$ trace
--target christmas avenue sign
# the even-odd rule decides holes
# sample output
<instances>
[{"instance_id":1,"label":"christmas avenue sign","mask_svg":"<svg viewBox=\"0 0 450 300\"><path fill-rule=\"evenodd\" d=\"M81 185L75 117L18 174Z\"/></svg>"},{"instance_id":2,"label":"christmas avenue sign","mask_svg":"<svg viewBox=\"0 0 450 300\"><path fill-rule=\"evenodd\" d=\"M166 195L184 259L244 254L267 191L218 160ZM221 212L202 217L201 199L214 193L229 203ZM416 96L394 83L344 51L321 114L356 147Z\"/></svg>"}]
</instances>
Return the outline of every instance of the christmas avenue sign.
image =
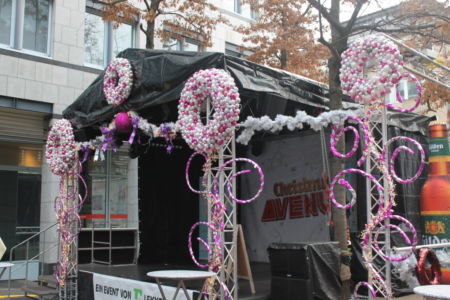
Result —
<instances>
[{"instance_id":1,"label":"christmas avenue sign","mask_svg":"<svg viewBox=\"0 0 450 300\"><path fill-rule=\"evenodd\" d=\"M278 221L282 220L318 216L319 212L322 214L326 214L328 209L328 205L324 194L325 186L324 182L322 178L312 179L303 178L302 180L294 180L290 183L286 184L278 182L273 185L273 193L277 198L266 200L261 220L263 222Z\"/></svg>"},{"instance_id":2,"label":"christmas avenue sign","mask_svg":"<svg viewBox=\"0 0 450 300\"><path fill-rule=\"evenodd\" d=\"M323 178L323 166L321 154L320 134L308 134L301 136L265 141L262 153L256 156L249 153L247 157L257 162L263 169L265 176L265 187L259 198L253 202L241 207L243 228L250 260L268 262L267 249L271 243L310 242L329 241L329 234L326 215L328 206L325 196L325 188ZM254 189L259 185L257 176L245 176L241 177L241 198L246 199L255 193Z\"/></svg>"}]
</instances>

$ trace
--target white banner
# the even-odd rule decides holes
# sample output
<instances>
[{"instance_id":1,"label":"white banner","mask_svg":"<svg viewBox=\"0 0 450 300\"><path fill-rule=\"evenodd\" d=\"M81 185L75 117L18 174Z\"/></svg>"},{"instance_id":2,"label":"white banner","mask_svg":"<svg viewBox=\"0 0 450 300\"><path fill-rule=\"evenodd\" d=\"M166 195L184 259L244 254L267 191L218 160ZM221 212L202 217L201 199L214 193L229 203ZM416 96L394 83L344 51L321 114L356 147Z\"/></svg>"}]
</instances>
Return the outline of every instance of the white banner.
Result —
<instances>
[{"instance_id":1,"label":"white banner","mask_svg":"<svg viewBox=\"0 0 450 300\"><path fill-rule=\"evenodd\" d=\"M127 279L118 277L114 277L95 273L93 275L93 280L94 300L101 300L129 299L134 300L163 300L163 299L156 283L152 283ZM172 299L175 293L176 289L175 287L162 286L164 292L167 299ZM175 300L186 300L187 298L181 288ZM193 290L187 290L191 298L193 298ZM173 284L179 284L175 280Z\"/></svg>"},{"instance_id":2,"label":"white banner","mask_svg":"<svg viewBox=\"0 0 450 300\"><path fill-rule=\"evenodd\" d=\"M288 137L264 142L261 155L255 156L248 152L248 157L258 163L264 172L265 180L265 187L258 199L251 203L242 205L242 220L249 257L251 261L268 262L267 248L272 243L306 242L329 241L329 231L327 223L327 205L324 192L323 177L323 165L322 161L320 135L316 133L297 137ZM254 195L259 184L259 177L255 173L241 176L241 199L247 199Z\"/></svg>"}]
</instances>

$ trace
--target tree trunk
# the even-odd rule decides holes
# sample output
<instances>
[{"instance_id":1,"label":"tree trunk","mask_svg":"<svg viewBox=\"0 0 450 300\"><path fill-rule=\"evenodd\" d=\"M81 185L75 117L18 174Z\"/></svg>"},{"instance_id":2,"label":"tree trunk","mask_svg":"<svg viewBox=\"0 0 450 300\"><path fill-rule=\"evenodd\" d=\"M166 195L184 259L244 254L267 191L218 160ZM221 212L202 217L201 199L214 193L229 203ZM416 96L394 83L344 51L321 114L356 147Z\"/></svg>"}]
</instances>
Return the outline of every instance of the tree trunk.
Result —
<instances>
[{"instance_id":1,"label":"tree trunk","mask_svg":"<svg viewBox=\"0 0 450 300\"><path fill-rule=\"evenodd\" d=\"M155 20L151 20L153 21L147 21L147 28L145 32L146 36L146 49L154 49L154 44L155 26Z\"/></svg>"},{"instance_id":2,"label":"tree trunk","mask_svg":"<svg viewBox=\"0 0 450 300\"><path fill-rule=\"evenodd\" d=\"M285 50L281 50L280 57L280 68L284 70L285 68L286 70L287 64L287 51Z\"/></svg>"},{"instance_id":3,"label":"tree trunk","mask_svg":"<svg viewBox=\"0 0 450 300\"><path fill-rule=\"evenodd\" d=\"M328 61L329 75L330 110L335 110L342 109L342 96L343 96L339 74L341 63L341 55L347 47L347 37L342 35L337 29L331 26L331 43L336 52L332 54ZM333 206L332 211L334 226L334 239L339 242L341 252L341 256L345 256L349 255L348 249L347 230L347 224L346 211ZM350 299L350 270L348 266L341 264L341 278L343 282L341 293L341 299ZM344 169L344 164L342 160L332 155L330 159L330 165L331 179ZM336 200L341 204L345 204L346 200L346 193L344 188L337 186L334 190ZM339 20L340 6L339 0L332 0L330 13L335 20ZM345 153L345 139L342 137L336 145L336 150L341 153Z\"/></svg>"}]
</instances>

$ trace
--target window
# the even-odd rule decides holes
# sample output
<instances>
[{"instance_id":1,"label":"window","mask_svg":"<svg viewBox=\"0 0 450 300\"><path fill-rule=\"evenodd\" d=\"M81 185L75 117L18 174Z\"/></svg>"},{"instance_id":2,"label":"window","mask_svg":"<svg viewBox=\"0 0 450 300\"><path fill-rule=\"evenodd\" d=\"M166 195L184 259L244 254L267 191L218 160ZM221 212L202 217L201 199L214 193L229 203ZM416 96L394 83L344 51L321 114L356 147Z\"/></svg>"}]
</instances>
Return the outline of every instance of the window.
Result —
<instances>
[{"instance_id":1,"label":"window","mask_svg":"<svg viewBox=\"0 0 450 300\"><path fill-rule=\"evenodd\" d=\"M242 3L242 0L222 0L221 3L221 7L227 10L251 19L256 19L257 16L255 12L251 9L250 5Z\"/></svg>"},{"instance_id":2,"label":"window","mask_svg":"<svg viewBox=\"0 0 450 300\"><path fill-rule=\"evenodd\" d=\"M82 208L81 215L84 227L109 227L108 223L113 227L127 227L128 223L128 213L127 209L128 201L128 172L129 158L125 147L115 152L108 151L104 153L106 160L95 160L91 159L84 167L89 171L84 174L88 188L88 196L85 203ZM81 191L82 195L85 192Z\"/></svg>"},{"instance_id":3,"label":"window","mask_svg":"<svg viewBox=\"0 0 450 300\"><path fill-rule=\"evenodd\" d=\"M237 45L227 42L225 44L225 54L236 57L243 58L245 57L253 54L253 51L243 49L243 48Z\"/></svg>"},{"instance_id":4,"label":"window","mask_svg":"<svg viewBox=\"0 0 450 300\"><path fill-rule=\"evenodd\" d=\"M104 40L105 35L106 27L100 16L88 13L85 16L85 62L94 65L103 66L105 61L104 52L105 45Z\"/></svg>"},{"instance_id":5,"label":"window","mask_svg":"<svg viewBox=\"0 0 450 300\"><path fill-rule=\"evenodd\" d=\"M104 67L112 58L117 56L118 53L126 49L134 46L135 42L135 26L130 24L114 24L111 22L104 22L99 14L100 13L93 9L87 8L87 12L85 16L85 63L89 65L100 67Z\"/></svg>"},{"instance_id":6,"label":"window","mask_svg":"<svg viewBox=\"0 0 450 300\"><path fill-rule=\"evenodd\" d=\"M398 90L401 96L404 101L411 100L415 99L417 97L418 93L415 83L411 81L404 79L405 80L401 80L398 86ZM390 94L386 96L386 99L387 103L394 103L398 102L395 89L393 89Z\"/></svg>"},{"instance_id":7,"label":"window","mask_svg":"<svg viewBox=\"0 0 450 300\"><path fill-rule=\"evenodd\" d=\"M0 43L11 46L16 49L24 49L48 54L49 43L51 0L0 0L0 28L2 29L0 33Z\"/></svg>"},{"instance_id":8,"label":"window","mask_svg":"<svg viewBox=\"0 0 450 300\"><path fill-rule=\"evenodd\" d=\"M414 98L417 97L418 93L415 83L411 81L408 81L407 84L408 95L408 99Z\"/></svg>"},{"instance_id":9,"label":"window","mask_svg":"<svg viewBox=\"0 0 450 300\"><path fill-rule=\"evenodd\" d=\"M37 0L26 0L25 3L24 17L23 36L23 49L33 50L38 52L47 53L49 25L49 20L50 6L49 1Z\"/></svg>"},{"instance_id":10,"label":"window","mask_svg":"<svg viewBox=\"0 0 450 300\"><path fill-rule=\"evenodd\" d=\"M12 0L0 0L0 28L2 28L2 30L0 30L0 43L5 44L10 44L11 29L12 5Z\"/></svg>"},{"instance_id":11,"label":"window","mask_svg":"<svg viewBox=\"0 0 450 300\"><path fill-rule=\"evenodd\" d=\"M134 34L134 29L132 25L126 24L121 24L117 29L113 30L113 39L112 43L113 51L113 56L115 57L121 51L134 46L133 39Z\"/></svg>"},{"instance_id":12,"label":"window","mask_svg":"<svg viewBox=\"0 0 450 300\"><path fill-rule=\"evenodd\" d=\"M221 1L222 5L221 6L225 9L229 11L234 12L240 14L241 12L241 0L223 0Z\"/></svg>"},{"instance_id":13,"label":"window","mask_svg":"<svg viewBox=\"0 0 450 300\"><path fill-rule=\"evenodd\" d=\"M193 39L184 36L183 40L179 40L175 38L172 38L167 41L163 43L163 49L175 51L189 51L198 52L200 49L198 42Z\"/></svg>"},{"instance_id":14,"label":"window","mask_svg":"<svg viewBox=\"0 0 450 300\"><path fill-rule=\"evenodd\" d=\"M8 248L21 242L35 233L39 231L40 219L41 191L41 168L43 156L42 149L43 145L0 141L0 193L2 200L0 215L0 236ZM39 239L33 239L30 245L29 254L30 258L39 252ZM25 253L16 250L14 260L25 259Z\"/></svg>"}]
</instances>

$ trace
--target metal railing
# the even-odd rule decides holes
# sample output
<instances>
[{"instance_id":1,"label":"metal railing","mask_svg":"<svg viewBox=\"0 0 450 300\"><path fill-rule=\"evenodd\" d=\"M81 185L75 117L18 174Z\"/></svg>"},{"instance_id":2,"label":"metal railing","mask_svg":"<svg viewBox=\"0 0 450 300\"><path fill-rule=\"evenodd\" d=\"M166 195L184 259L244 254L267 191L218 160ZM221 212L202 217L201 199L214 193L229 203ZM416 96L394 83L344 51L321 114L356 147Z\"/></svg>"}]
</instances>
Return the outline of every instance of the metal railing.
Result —
<instances>
[{"instance_id":1,"label":"metal railing","mask_svg":"<svg viewBox=\"0 0 450 300\"><path fill-rule=\"evenodd\" d=\"M12 274L24 268L25 266L25 280L28 280L29 267L29 263L42 256L42 261L39 268L40 269L39 274L43 273L43 264L45 261L45 254L52 249L57 248L58 252L57 256L59 257L59 237L55 243L46 248L46 233L58 225L55 223L36 233L30 237L21 242L14 246L10 249L9 258L9 262L13 264L14 252L20 248L25 247L25 258L24 262L18 264L14 264L14 267L9 268L8 283L8 298L11 294L11 288ZM31 257L30 257L30 242L37 240L38 244L42 244L37 254Z\"/></svg>"}]
</instances>

